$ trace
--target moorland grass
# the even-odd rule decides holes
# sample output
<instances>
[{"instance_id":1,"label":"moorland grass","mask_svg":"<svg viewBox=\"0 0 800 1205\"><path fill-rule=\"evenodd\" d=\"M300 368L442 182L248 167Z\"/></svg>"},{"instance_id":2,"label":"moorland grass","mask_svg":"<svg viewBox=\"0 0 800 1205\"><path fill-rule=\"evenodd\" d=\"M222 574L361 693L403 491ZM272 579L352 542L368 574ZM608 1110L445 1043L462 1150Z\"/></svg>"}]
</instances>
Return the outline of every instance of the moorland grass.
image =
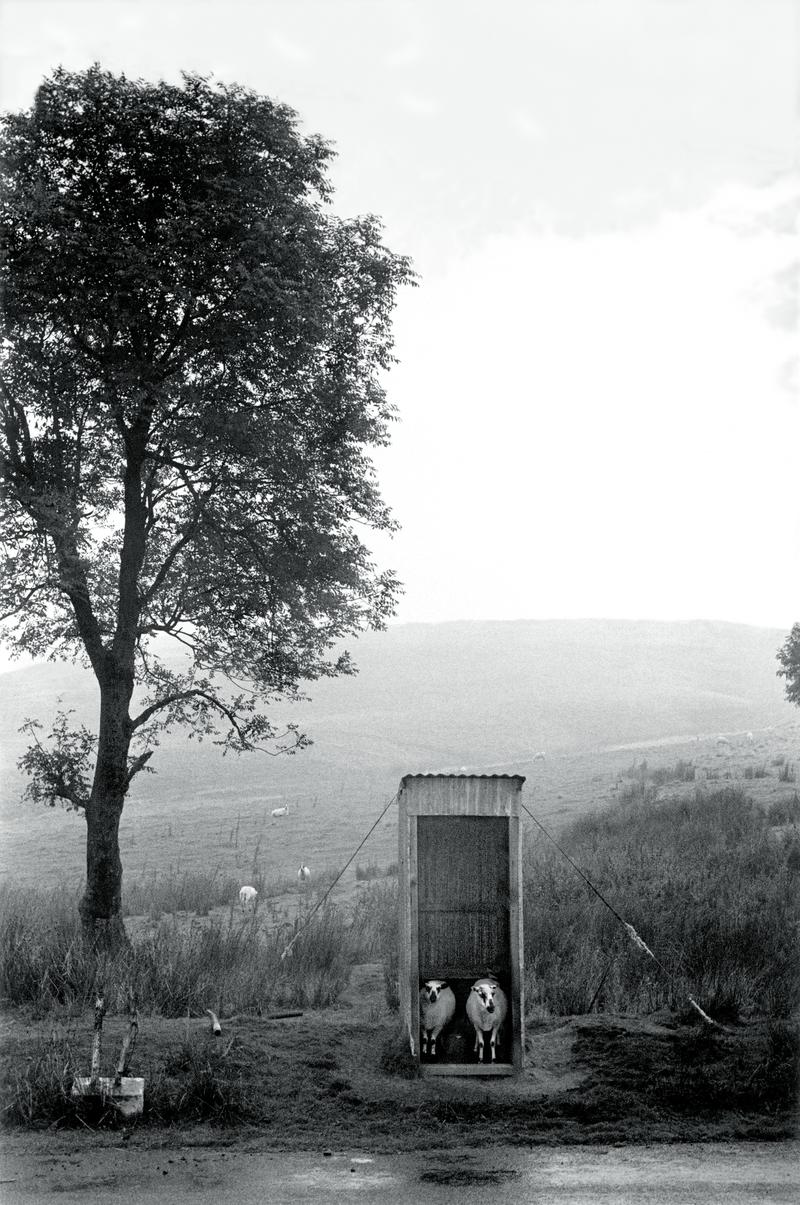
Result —
<instances>
[{"instance_id":1,"label":"moorland grass","mask_svg":"<svg viewBox=\"0 0 800 1205\"><path fill-rule=\"evenodd\" d=\"M725 788L692 797L645 803L641 799L578 819L561 836L562 845L623 919L631 924L670 973L666 975L632 944L623 928L545 838L530 836L523 861L527 1002L530 1007L556 1014L581 1014L593 1006L613 1012L650 1012L663 1007L683 1007L690 994L716 1019L728 1020L751 1015L790 1017L800 1005L800 832L794 827L775 835L770 819L738 788Z\"/></svg>"},{"instance_id":2,"label":"moorland grass","mask_svg":"<svg viewBox=\"0 0 800 1205\"><path fill-rule=\"evenodd\" d=\"M221 1012L261 1012L275 1006L321 1007L334 1001L347 982L362 940L343 911L329 900L317 911L287 958L280 957L290 940L309 916L314 897L302 898L296 913L270 911L271 926L262 925L259 913L244 918L237 907L230 907L227 916L201 920L170 915L133 931L128 949L101 964L83 947L77 915L77 893L60 886L45 894L6 887L0 889L0 994L7 1004L32 1007L37 1016L62 1008L81 1010L101 991L110 1011L125 1011L128 989L133 989L140 1011L170 1017L202 1014L207 1007Z\"/></svg>"},{"instance_id":3,"label":"moorland grass","mask_svg":"<svg viewBox=\"0 0 800 1205\"><path fill-rule=\"evenodd\" d=\"M645 802L640 798L581 818L560 833L561 844L622 917L632 925L669 971L668 977L631 943L624 929L550 843L529 829L522 861L527 1005L534 1015L580 1014L589 1010L649 1012L665 1007L682 1008L690 994L720 1020L752 1015L788 1018L800 1006L800 835L796 800L763 813L740 788L728 787L684 798ZM314 1006L333 1002L346 983L354 961L384 961L387 1005L397 1007L397 884L389 878L361 882L355 900L346 906L325 902L285 960L280 954L322 895L330 875L305 892L290 882L298 906L290 910L271 902L272 887L261 878L259 911L246 920L230 902L239 886L215 873L145 876L126 887L126 908L151 919L132 928L131 948L101 972L111 1008L115 991L124 1009L128 984L136 990L140 1009L169 1016L195 1014L208 1007L238 1012L261 1011L277 1005ZM64 1006L82 1007L92 999L99 970L82 950L77 919L77 891L60 885L42 893L7 885L0 890L0 995L11 1005L31 1005L39 1014ZM195 920L177 913L204 915L216 900L228 903L227 915ZM686 782L686 765L677 776Z\"/></svg>"}]
</instances>

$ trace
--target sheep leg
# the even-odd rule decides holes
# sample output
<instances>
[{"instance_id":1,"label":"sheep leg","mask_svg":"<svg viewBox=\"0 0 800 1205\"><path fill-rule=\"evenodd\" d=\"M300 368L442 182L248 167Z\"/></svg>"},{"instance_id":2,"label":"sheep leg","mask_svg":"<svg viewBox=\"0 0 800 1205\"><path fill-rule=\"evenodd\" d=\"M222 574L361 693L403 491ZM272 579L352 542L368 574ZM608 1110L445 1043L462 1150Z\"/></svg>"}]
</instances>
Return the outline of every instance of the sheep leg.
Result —
<instances>
[{"instance_id":1,"label":"sheep leg","mask_svg":"<svg viewBox=\"0 0 800 1205\"><path fill-rule=\"evenodd\" d=\"M422 1030L421 1045L421 1054L426 1056L427 1052L428 1036L428 1032L424 1029Z\"/></svg>"},{"instance_id":2,"label":"sheep leg","mask_svg":"<svg viewBox=\"0 0 800 1205\"><path fill-rule=\"evenodd\" d=\"M497 1031L493 1029L490 1036L491 1063L496 1063L496 1043Z\"/></svg>"},{"instance_id":3,"label":"sheep leg","mask_svg":"<svg viewBox=\"0 0 800 1205\"><path fill-rule=\"evenodd\" d=\"M483 1062L484 1052L484 1039L482 1030L476 1028L476 1037L475 1052L477 1053L479 1062Z\"/></svg>"},{"instance_id":4,"label":"sheep leg","mask_svg":"<svg viewBox=\"0 0 800 1205\"><path fill-rule=\"evenodd\" d=\"M430 1056L436 1056L436 1041L443 1027L440 1025L432 1031L430 1042Z\"/></svg>"}]
</instances>

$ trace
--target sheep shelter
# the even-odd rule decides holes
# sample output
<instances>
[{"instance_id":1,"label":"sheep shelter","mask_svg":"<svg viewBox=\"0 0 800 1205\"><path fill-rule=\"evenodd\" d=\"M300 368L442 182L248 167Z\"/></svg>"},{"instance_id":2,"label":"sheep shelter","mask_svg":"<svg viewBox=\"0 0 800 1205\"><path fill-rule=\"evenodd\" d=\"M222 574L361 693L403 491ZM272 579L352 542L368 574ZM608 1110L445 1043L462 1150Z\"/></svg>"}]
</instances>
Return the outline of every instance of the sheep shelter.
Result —
<instances>
[{"instance_id":1,"label":"sheep shelter","mask_svg":"<svg viewBox=\"0 0 800 1205\"><path fill-rule=\"evenodd\" d=\"M399 987L401 1015L420 1075L513 1075L522 1072L524 1048L524 1024L521 865L520 794L525 777L513 775L408 774L401 781L399 795L399 888L400 922ZM508 1011L495 1062L479 1063L473 1051L475 1034L466 1016L466 1000L474 980L490 974L496 978L508 998ZM427 979L446 979L456 995L456 1017L441 1036L436 1058L420 1057L420 988Z\"/></svg>"}]
</instances>

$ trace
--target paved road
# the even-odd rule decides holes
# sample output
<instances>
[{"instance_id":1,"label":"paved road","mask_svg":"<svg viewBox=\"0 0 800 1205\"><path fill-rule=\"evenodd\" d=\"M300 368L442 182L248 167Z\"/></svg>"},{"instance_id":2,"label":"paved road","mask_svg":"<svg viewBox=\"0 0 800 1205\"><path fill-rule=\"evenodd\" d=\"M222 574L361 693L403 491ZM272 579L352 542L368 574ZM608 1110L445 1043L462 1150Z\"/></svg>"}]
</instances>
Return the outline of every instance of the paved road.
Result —
<instances>
[{"instance_id":1,"label":"paved road","mask_svg":"<svg viewBox=\"0 0 800 1205\"><path fill-rule=\"evenodd\" d=\"M0 1162L0 1203L10 1205L55 1201L62 1205L191 1205L206 1203L245 1205L301 1205L341 1205L344 1201L381 1205L451 1205L491 1197L492 1205L718 1205L796 1205L800 1198L800 1141L775 1143L680 1144L664 1146L607 1148L599 1147L492 1147L483 1152L466 1149L385 1156L259 1153L192 1147L163 1150L109 1148L38 1159L6 1152Z\"/></svg>"}]
</instances>

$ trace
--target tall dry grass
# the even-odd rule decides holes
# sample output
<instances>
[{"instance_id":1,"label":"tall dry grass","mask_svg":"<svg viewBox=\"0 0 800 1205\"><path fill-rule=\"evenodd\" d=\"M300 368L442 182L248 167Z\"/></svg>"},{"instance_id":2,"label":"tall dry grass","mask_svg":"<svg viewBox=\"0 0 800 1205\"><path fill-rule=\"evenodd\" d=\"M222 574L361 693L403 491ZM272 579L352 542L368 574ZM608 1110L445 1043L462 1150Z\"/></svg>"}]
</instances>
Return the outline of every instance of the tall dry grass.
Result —
<instances>
[{"instance_id":1,"label":"tall dry grass","mask_svg":"<svg viewBox=\"0 0 800 1205\"><path fill-rule=\"evenodd\" d=\"M682 1008L690 994L718 1020L751 1014L788 1018L800 1005L800 839L796 802L762 813L740 789L726 788L684 799L653 802L647 793L574 823L559 836L567 851L625 920L631 923L670 972L669 978L632 944L622 927L550 844L530 829L526 835L523 866L527 1008L538 1014L579 1014L590 1010L649 1012L665 1006ZM31 1006L40 1016L53 1009L83 1009L102 981L110 1008L125 1008L128 987L134 987L141 1010L168 1016L195 1015L210 1007L225 1014L266 1011L277 1006L317 1007L337 1000L356 961L383 961L387 1004L396 1008L398 961L397 883L386 878L364 882L352 905L323 904L284 960L280 955L321 897L329 876L309 891L295 890L296 909L271 901L266 881L255 916L246 918L230 903L226 913L198 919L177 913L207 911L209 899L231 899L233 885L216 875L145 877L128 889L128 908L150 919L131 924L131 947L110 964L99 968L83 951L77 920L77 892L60 886L44 893L5 887L0 890L0 994L8 1004Z\"/></svg>"},{"instance_id":2,"label":"tall dry grass","mask_svg":"<svg viewBox=\"0 0 800 1205\"><path fill-rule=\"evenodd\" d=\"M686 798L655 802L638 799L576 821L560 838L565 849L626 922L630 922L671 974L668 978L632 943L623 928L545 838L528 833L524 862L524 901L527 1005L560 1014L582 1014L592 1005L606 1010L640 1012L685 1005L689 994L717 1019L756 1014L787 1018L800 1006L800 833L794 828L777 834L766 817L740 789L727 788Z\"/></svg>"},{"instance_id":3,"label":"tall dry grass","mask_svg":"<svg viewBox=\"0 0 800 1205\"><path fill-rule=\"evenodd\" d=\"M309 915L315 897L306 896L292 915L286 910L268 912L269 924L262 923L264 911L244 918L237 907L230 907L227 916L201 920L171 915L133 929L129 948L102 964L83 948L77 914L77 893L59 887L43 894L6 886L0 890L0 994L7 1004L31 1006L39 1016L58 1008L81 1010L102 990L110 1011L125 1010L128 989L133 988L140 1010L165 1016L200 1015L207 1007L224 1013L265 1011L276 1006L320 1007L334 1002L347 982L363 940L346 911L327 901L316 913L286 959L280 956Z\"/></svg>"}]
</instances>

